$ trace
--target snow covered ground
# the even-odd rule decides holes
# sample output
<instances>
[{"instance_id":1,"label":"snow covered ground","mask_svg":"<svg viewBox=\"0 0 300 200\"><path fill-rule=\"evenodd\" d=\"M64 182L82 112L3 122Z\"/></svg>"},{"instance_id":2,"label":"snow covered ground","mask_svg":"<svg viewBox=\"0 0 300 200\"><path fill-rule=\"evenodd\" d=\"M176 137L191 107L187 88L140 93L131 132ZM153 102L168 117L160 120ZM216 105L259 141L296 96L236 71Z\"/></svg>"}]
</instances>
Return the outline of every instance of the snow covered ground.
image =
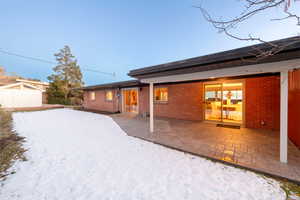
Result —
<instances>
[{"instance_id":1,"label":"snow covered ground","mask_svg":"<svg viewBox=\"0 0 300 200\"><path fill-rule=\"evenodd\" d=\"M29 150L25 153L29 161L16 163L13 168L17 174L10 175L0 189L0 200L14 200L18 199L27 200L94 200L110 199L131 200L137 199L158 200L168 199L173 200L195 199L206 200L228 199L226 200L259 199L279 200L285 198L285 194L277 182L259 176L251 172L238 169L179 152L127 136L111 118L103 115L65 109L45 111L18 113L13 114L15 128L20 135L28 138L25 147Z\"/></svg>"}]
</instances>

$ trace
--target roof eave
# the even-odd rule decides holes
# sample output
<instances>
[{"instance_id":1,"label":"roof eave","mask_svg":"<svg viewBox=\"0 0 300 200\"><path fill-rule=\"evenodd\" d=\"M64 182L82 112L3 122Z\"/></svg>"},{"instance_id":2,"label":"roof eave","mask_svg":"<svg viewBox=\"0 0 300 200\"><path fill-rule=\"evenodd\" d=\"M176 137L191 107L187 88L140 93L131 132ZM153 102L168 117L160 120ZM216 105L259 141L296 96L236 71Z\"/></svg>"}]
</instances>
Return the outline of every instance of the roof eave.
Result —
<instances>
[{"instance_id":1,"label":"roof eave","mask_svg":"<svg viewBox=\"0 0 300 200\"><path fill-rule=\"evenodd\" d=\"M254 45L240 48L208 55L172 62L143 68L131 70L128 74L129 76L137 78L144 75L164 72L169 71L174 71L180 69L193 67L197 65L200 66L206 65L210 65L216 63L227 62L233 60L238 60L250 58L255 58L255 51L257 55L257 48L264 51L271 48L265 43L260 44ZM277 54L287 53L286 52L296 51L300 50L300 37L296 36L298 37L294 37L273 41L271 43L282 45L289 45L284 49Z\"/></svg>"},{"instance_id":2,"label":"roof eave","mask_svg":"<svg viewBox=\"0 0 300 200\"><path fill-rule=\"evenodd\" d=\"M140 79L146 78L159 77L169 75L198 72L204 71L208 71L218 69L224 69L230 67L237 67L241 66L250 65L249 66L257 64L273 62L277 62L286 60L290 60L300 58L300 48L295 51L281 52L275 55L264 58L266 59L256 60L252 60L256 57L240 58L232 60L227 60L206 64L201 64L187 65L183 67L179 67L175 69L163 70L162 70L155 72L147 72L133 73L129 72L128 75L135 78Z\"/></svg>"}]
</instances>

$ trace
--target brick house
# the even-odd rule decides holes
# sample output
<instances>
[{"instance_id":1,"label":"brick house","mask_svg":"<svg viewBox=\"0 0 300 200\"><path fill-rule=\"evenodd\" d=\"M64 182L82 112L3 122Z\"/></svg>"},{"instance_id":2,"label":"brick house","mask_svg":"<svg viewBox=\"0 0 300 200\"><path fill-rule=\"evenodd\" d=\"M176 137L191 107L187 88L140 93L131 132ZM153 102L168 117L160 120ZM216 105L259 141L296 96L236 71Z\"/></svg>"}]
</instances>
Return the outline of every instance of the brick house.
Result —
<instances>
[{"instance_id":1,"label":"brick house","mask_svg":"<svg viewBox=\"0 0 300 200\"><path fill-rule=\"evenodd\" d=\"M257 50L267 51L271 47L265 43L199 57L153 66L130 71L128 75L138 80L128 81L84 87L84 108L92 110L98 110L112 112L131 112L139 114L149 113L150 133L154 130L154 116L188 120L209 121L213 123L235 125L248 128L280 130L280 162L287 162L287 146L288 138L300 148L300 130L297 125L300 124L300 49L300 37L294 37L271 42L280 45L288 45L285 49L274 55L261 59L256 59L253 55L257 55Z\"/></svg>"}]
</instances>

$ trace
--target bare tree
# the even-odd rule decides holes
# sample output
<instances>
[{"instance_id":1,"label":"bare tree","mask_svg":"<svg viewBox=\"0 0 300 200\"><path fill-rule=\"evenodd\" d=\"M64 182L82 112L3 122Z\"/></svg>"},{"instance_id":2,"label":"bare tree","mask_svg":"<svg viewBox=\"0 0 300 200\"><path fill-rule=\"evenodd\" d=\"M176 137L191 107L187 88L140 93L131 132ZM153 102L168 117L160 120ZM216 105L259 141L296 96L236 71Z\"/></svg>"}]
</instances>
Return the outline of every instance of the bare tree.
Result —
<instances>
[{"instance_id":1,"label":"bare tree","mask_svg":"<svg viewBox=\"0 0 300 200\"><path fill-rule=\"evenodd\" d=\"M300 26L300 17L296 13L292 13L291 8L292 4L300 0L238 0L244 4L245 8L238 16L232 18L227 20L222 18L218 20L211 16L211 14L202 6L195 6L200 9L205 19L215 27L219 31L217 32L223 33L230 37L238 40L247 41L256 41L264 43L268 46L267 50L265 49L255 49L257 50L254 56L258 59L261 59L271 55L273 55L281 51L287 47L298 42L299 42L299 38L297 38L289 44L282 45L269 42L265 41L264 39L259 37L255 37L250 34L248 36L244 37L238 35L233 33L233 30L237 28L242 23L246 21L250 18L261 13L266 12L274 8L281 7L284 15L284 17L275 19L269 19L275 21L291 19L294 19L297 26Z\"/></svg>"}]
</instances>

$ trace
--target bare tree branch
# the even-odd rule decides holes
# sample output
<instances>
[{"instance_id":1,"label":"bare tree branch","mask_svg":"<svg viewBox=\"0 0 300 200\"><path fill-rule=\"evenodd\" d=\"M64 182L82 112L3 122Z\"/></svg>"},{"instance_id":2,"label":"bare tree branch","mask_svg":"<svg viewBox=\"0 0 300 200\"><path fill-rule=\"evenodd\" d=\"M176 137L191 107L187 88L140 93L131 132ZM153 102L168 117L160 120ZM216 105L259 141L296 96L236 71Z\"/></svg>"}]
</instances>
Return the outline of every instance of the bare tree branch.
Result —
<instances>
[{"instance_id":1,"label":"bare tree branch","mask_svg":"<svg viewBox=\"0 0 300 200\"><path fill-rule=\"evenodd\" d=\"M263 1L259 3L254 3L257 1L251 1L252 3L248 5L246 5L246 8L249 10L246 13L233 18L234 19L228 20L217 20L213 19L205 9L201 6L198 7L201 11L204 17L211 23L216 27L220 27L230 29L228 28L233 28L238 23L240 23L261 12L267 9L273 8L283 4L286 1L284 0L263 0ZM257 8L252 6L254 5L263 3L262 2L264 2L264 6L263 4L262 6ZM246 0L247 2L250 0ZM252 8L251 10L249 9Z\"/></svg>"},{"instance_id":2,"label":"bare tree branch","mask_svg":"<svg viewBox=\"0 0 300 200\"><path fill-rule=\"evenodd\" d=\"M273 21L284 20L290 18L295 18L297 21L297 25L300 26L300 16L295 15L297 14L293 14L290 12L286 11L284 12L288 15L286 17L274 19L270 19Z\"/></svg>"},{"instance_id":3,"label":"bare tree branch","mask_svg":"<svg viewBox=\"0 0 300 200\"><path fill-rule=\"evenodd\" d=\"M242 37L236 34L231 33L231 30L237 28L239 24L243 23L253 16L263 12L266 12L271 9L281 6L283 7L283 11L287 16L281 18L275 19L270 20L285 20L291 18L296 19L298 25L300 26L300 16L297 15L290 12L289 9L291 6L291 0L243 0L245 3L245 10L240 13L239 15L228 20L223 19L217 20L211 16L205 8L201 6L196 6L194 7L199 8L204 18L216 28L218 32L223 33L228 36L235 39L243 41L254 41L267 44L269 46L268 50L264 50L256 49L256 53L255 57L258 59L262 59L269 56L273 55L283 50L287 45L283 46L269 42L265 41L261 38L255 37L250 34L246 37ZM300 0L292 0L295 2Z\"/></svg>"}]
</instances>

